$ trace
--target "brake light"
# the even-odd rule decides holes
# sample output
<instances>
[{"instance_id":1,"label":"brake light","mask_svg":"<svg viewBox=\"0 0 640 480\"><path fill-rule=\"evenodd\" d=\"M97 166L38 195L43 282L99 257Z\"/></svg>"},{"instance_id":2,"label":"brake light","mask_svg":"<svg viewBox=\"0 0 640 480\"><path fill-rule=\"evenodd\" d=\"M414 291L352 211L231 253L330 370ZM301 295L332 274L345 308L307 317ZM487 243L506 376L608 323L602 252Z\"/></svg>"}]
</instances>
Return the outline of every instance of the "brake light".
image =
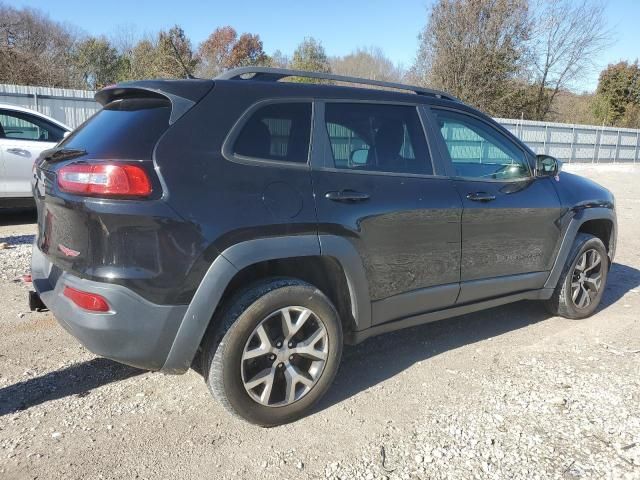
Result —
<instances>
[{"instance_id":1,"label":"brake light","mask_svg":"<svg viewBox=\"0 0 640 480\"><path fill-rule=\"evenodd\" d=\"M78 194L92 196L127 197L145 197L150 195L152 191L152 186L148 175L144 169L139 165L111 163L113 164L98 163L100 164L72 164L62 167L57 173L58 185L62 191Z\"/></svg>"},{"instance_id":2,"label":"brake light","mask_svg":"<svg viewBox=\"0 0 640 480\"><path fill-rule=\"evenodd\" d=\"M64 296L68 298L79 307L85 310L96 312L108 312L110 309L108 302L100 295L88 292L81 291L71 287L65 286L63 293Z\"/></svg>"}]
</instances>

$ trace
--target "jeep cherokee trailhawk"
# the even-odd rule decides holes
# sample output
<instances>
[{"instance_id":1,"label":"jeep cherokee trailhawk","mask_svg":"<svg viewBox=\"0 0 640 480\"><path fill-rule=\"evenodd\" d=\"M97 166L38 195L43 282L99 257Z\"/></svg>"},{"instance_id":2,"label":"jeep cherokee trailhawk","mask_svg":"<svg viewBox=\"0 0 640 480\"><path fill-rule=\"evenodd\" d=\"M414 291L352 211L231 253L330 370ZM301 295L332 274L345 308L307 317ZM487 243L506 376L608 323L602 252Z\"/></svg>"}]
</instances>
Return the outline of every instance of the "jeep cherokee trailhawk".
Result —
<instances>
[{"instance_id":1,"label":"jeep cherokee trailhawk","mask_svg":"<svg viewBox=\"0 0 640 480\"><path fill-rule=\"evenodd\" d=\"M573 319L591 315L600 302L617 241L614 199L609 191L579 176L559 172L559 161L534 152L492 119L442 91L320 73L251 67L228 71L214 79L139 81L107 87L95 95L104 108L37 161L32 184L38 210L38 234L32 253L33 305L43 302L70 333L96 354L141 368L181 374L191 367L202 373L212 393L232 412L257 425L277 425L299 418L327 391L338 369L343 343L356 343L374 335L525 299L543 299L552 313ZM282 82L286 77L304 77L341 84Z\"/></svg>"}]
</instances>

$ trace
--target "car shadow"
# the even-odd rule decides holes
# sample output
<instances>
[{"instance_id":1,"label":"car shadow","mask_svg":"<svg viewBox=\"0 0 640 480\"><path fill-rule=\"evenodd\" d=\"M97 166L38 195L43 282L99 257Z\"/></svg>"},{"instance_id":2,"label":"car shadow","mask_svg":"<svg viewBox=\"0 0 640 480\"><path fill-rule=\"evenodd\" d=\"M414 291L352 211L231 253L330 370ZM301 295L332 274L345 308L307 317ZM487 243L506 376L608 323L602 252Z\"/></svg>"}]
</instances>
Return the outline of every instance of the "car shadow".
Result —
<instances>
[{"instance_id":1,"label":"car shadow","mask_svg":"<svg viewBox=\"0 0 640 480\"><path fill-rule=\"evenodd\" d=\"M96 358L91 360L73 365L41 376L32 378L0 389L0 417L18 411L22 411L46 402L72 396L84 397L90 394L91 390L111 383L120 381L147 372L103 358Z\"/></svg>"},{"instance_id":2,"label":"car shadow","mask_svg":"<svg viewBox=\"0 0 640 480\"><path fill-rule=\"evenodd\" d=\"M607 281L607 285L600 304L598 311L604 310L619 300L628 292L640 286L640 270L630 266L614 262L610 269Z\"/></svg>"},{"instance_id":3,"label":"car shadow","mask_svg":"<svg viewBox=\"0 0 640 480\"><path fill-rule=\"evenodd\" d=\"M29 244L27 245L32 245L35 239L35 235L11 235L4 237L0 237L0 243L6 243L11 246L22 245Z\"/></svg>"},{"instance_id":4,"label":"car shadow","mask_svg":"<svg viewBox=\"0 0 640 480\"><path fill-rule=\"evenodd\" d=\"M35 224L37 221L37 212L35 208L29 209L4 209L0 209L0 226L23 225Z\"/></svg>"},{"instance_id":5,"label":"car shadow","mask_svg":"<svg viewBox=\"0 0 640 480\"><path fill-rule=\"evenodd\" d=\"M341 366L333 386L316 408L315 412L323 410L341 402L404 371L416 363L429 359L447 351L475 343L532 325L550 318L551 314L547 312L542 302L532 301L523 301L479 312L406 329L372 338L358 345L345 347ZM614 262L599 311L605 309L619 300L630 290L640 286L640 270Z\"/></svg>"}]
</instances>

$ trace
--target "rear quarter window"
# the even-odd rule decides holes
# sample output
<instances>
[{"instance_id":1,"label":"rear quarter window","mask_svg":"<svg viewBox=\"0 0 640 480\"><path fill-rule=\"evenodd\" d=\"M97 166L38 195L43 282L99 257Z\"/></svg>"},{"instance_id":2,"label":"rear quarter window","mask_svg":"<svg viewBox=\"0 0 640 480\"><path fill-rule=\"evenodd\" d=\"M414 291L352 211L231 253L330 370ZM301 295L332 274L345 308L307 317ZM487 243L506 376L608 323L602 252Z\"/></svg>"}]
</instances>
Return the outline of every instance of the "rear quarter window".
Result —
<instances>
[{"instance_id":1,"label":"rear quarter window","mask_svg":"<svg viewBox=\"0 0 640 480\"><path fill-rule=\"evenodd\" d=\"M235 141L233 148L233 155L255 159L288 162L295 163L306 163L308 159L310 137L312 108L309 102L290 102L270 104L260 108L254 112L242 127Z\"/></svg>"},{"instance_id":2,"label":"rear quarter window","mask_svg":"<svg viewBox=\"0 0 640 480\"><path fill-rule=\"evenodd\" d=\"M93 116L78 129L62 142L61 146L86 150L88 154L108 158L151 159L154 148L161 136L168 128L171 111L171 104L167 99L146 98L144 99L122 99L111 102Z\"/></svg>"}]
</instances>

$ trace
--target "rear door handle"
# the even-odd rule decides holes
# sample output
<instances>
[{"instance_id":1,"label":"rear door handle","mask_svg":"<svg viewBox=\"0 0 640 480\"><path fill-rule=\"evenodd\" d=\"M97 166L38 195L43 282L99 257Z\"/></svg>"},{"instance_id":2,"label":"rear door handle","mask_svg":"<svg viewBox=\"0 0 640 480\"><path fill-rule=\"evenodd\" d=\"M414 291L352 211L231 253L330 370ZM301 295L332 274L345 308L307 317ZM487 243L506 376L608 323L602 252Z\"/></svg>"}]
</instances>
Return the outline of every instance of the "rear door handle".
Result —
<instances>
[{"instance_id":1,"label":"rear door handle","mask_svg":"<svg viewBox=\"0 0 640 480\"><path fill-rule=\"evenodd\" d=\"M466 198L472 201L485 202L487 202L492 201L496 199L496 196L494 195L489 194L485 192L473 192L475 193L471 193L467 194Z\"/></svg>"},{"instance_id":2,"label":"rear door handle","mask_svg":"<svg viewBox=\"0 0 640 480\"><path fill-rule=\"evenodd\" d=\"M351 190L343 190L339 191L333 191L325 193L325 198L333 201L342 202L356 202L365 201L370 198L369 194L364 193Z\"/></svg>"}]
</instances>

